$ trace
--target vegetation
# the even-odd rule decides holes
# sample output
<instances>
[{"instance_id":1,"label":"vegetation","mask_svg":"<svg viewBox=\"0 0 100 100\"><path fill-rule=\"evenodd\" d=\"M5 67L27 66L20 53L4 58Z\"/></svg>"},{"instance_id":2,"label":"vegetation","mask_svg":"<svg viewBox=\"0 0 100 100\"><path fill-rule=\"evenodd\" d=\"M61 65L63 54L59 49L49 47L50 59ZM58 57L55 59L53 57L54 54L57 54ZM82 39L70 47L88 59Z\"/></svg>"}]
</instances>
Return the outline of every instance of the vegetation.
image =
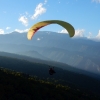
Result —
<instances>
[{"instance_id":1,"label":"vegetation","mask_svg":"<svg viewBox=\"0 0 100 100\"><path fill-rule=\"evenodd\" d=\"M85 91L77 88L71 87L66 84L67 85L58 84L57 81L58 80L52 79L54 81L49 80L49 78L42 80L44 79L40 79L36 76L32 76L28 74L23 73L14 71L15 70L11 70L4 68L0 68L0 100L100 100L100 96L88 91Z\"/></svg>"},{"instance_id":2,"label":"vegetation","mask_svg":"<svg viewBox=\"0 0 100 100\"><path fill-rule=\"evenodd\" d=\"M77 71L64 70L60 68L56 67L55 68L56 74L52 76L50 76L48 72L49 68L48 65L39 63L36 63L30 62L26 60L13 58L0 56L0 66L3 66L3 68L6 68L17 71L17 72L21 72L26 73L30 75L36 76L44 80L48 80L55 83L65 85L67 84L69 87L75 88L78 89L76 88L81 88L82 90L87 91L87 90L95 93L98 94L100 93L100 78L95 79L97 78L93 78L81 73L83 71L80 71L80 73L76 72ZM67 65L66 67L68 67ZM97 76L99 77L99 75Z\"/></svg>"}]
</instances>

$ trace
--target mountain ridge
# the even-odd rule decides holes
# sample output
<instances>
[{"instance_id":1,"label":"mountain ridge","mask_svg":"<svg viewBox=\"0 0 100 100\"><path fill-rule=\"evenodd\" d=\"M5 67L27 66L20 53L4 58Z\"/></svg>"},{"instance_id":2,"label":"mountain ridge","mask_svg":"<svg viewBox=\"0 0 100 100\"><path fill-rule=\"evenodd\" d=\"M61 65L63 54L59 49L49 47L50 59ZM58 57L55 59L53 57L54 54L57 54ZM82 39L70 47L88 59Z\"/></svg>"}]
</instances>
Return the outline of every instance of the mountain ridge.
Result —
<instances>
[{"instance_id":1,"label":"mountain ridge","mask_svg":"<svg viewBox=\"0 0 100 100\"><path fill-rule=\"evenodd\" d=\"M27 52L30 54L28 55L33 55L33 57L35 57L35 53L34 55L29 51L33 51L37 52L37 50L39 55L44 56L39 58L43 58L50 60L59 61L57 62L62 62L75 67L78 68L100 74L100 60L99 62L100 56L100 43L89 40L85 38L79 39L81 38L71 38L67 35L69 34L65 34L53 32L38 31L34 36L30 42L27 38L27 33L20 33L16 32L14 35L14 31L12 34L2 35L0 35L0 51L11 52L9 53L14 53L18 54L18 52ZM37 55L38 59L39 57L38 55Z\"/></svg>"}]
</instances>

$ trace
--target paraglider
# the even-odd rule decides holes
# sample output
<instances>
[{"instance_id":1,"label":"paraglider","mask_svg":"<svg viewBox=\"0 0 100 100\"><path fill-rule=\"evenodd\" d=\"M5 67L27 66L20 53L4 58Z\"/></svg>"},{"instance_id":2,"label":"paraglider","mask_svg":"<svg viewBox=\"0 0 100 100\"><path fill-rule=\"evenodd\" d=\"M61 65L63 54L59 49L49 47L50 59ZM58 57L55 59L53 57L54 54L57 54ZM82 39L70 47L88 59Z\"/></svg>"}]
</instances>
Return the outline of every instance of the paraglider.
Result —
<instances>
[{"instance_id":1,"label":"paraglider","mask_svg":"<svg viewBox=\"0 0 100 100\"><path fill-rule=\"evenodd\" d=\"M35 24L29 29L27 36L28 39L31 40L34 34L41 28L50 24L57 24L65 28L68 32L70 37L73 37L75 33L74 27L70 24L64 21L58 20L45 20L47 21L42 21Z\"/></svg>"},{"instance_id":2,"label":"paraglider","mask_svg":"<svg viewBox=\"0 0 100 100\"><path fill-rule=\"evenodd\" d=\"M69 34L70 37L73 37L75 33L74 27L70 24L64 21L58 20L45 20L47 21L42 21L35 24L29 29L27 36L28 39L31 40L35 33L41 28L50 24L57 24L61 26L67 30ZM52 75L57 72L54 71L54 68L50 68L49 70L49 74Z\"/></svg>"},{"instance_id":3,"label":"paraglider","mask_svg":"<svg viewBox=\"0 0 100 100\"><path fill-rule=\"evenodd\" d=\"M54 67L49 69L49 74L52 75L55 73L56 73L54 69Z\"/></svg>"}]
</instances>

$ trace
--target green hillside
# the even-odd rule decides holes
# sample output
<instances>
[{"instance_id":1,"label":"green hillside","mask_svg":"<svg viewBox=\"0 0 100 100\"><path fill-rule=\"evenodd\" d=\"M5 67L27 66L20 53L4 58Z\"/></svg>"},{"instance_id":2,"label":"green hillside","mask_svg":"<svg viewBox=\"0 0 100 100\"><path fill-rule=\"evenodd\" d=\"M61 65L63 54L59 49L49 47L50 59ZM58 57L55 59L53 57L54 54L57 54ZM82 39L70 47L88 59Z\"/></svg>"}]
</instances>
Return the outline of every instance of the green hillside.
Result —
<instances>
[{"instance_id":1,"label":"green hillside","mask_svg":"<svg viewBox=\"0 0 100 100\"><path fill-rule=\"evenodd\" d=\"M97 95L88 91L86 91L70 87L66 84L66 86L59 84L58 84L55 82L50 82L50 80L49 79L45 80L42 80L35 76L30 76L30 75L18 72L3 68L0 68L0 100L100 100L100 97ZM56 81L55 79L54 81Z\"/></svg>"},{"instance_id":2,"label":"green hillside","mask_svg":"<svg viewBox=\"0 0 100 100\"><path fill-rule=\"evenodd\" d=\"M56 65L55 68L56 74L52 76L50 76L48 72L49 68L48 65L39 63L36 63L30 62L26 60L13 58L0 56L0 66L3 66L1 67L6 68L17 71L17 72L21 72L34 76L36 76L42 79L49 79L49 80L54 82L56 80L58 81L55 83L66 85L66 84L71 87L73 87L77 89L77 88L81 88L87 91L87 90L93 92L97 94L99 94L100 88L100 79L90 77L84 74L82 74L80 70L80 73L79 73L72 71L68 70L64 70L60 68L59 69ZM99 77L99 75L97 76Z\"/></svg>"}]
</instances>

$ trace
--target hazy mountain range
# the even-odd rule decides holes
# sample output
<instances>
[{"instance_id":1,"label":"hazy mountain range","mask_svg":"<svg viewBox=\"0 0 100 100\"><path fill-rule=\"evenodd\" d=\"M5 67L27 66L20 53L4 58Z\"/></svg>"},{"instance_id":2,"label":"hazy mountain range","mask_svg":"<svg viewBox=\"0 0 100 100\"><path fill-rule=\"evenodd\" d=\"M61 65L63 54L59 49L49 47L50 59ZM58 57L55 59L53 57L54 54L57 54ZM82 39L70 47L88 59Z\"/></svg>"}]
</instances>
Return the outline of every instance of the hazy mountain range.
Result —
<instances>
[{"instance_id":1,"label":"hazy mountain range","mask_svg":"<svg viewBox=\"0 0 100 100\"><path fill-rule=\"evenodd\" d=\"M0 51L13 53L23 55L44 60L53 61L61 62L69 65L78 68L88 71L89 71L100 74L100 42L96 42L85 38L70 38L68 34L64 34L53 32L40 31L36 33L31 41L27 39L27 33L22 33L14 32L9 34L1 35L0 36Z\"/></svg>"}]
</instances>

